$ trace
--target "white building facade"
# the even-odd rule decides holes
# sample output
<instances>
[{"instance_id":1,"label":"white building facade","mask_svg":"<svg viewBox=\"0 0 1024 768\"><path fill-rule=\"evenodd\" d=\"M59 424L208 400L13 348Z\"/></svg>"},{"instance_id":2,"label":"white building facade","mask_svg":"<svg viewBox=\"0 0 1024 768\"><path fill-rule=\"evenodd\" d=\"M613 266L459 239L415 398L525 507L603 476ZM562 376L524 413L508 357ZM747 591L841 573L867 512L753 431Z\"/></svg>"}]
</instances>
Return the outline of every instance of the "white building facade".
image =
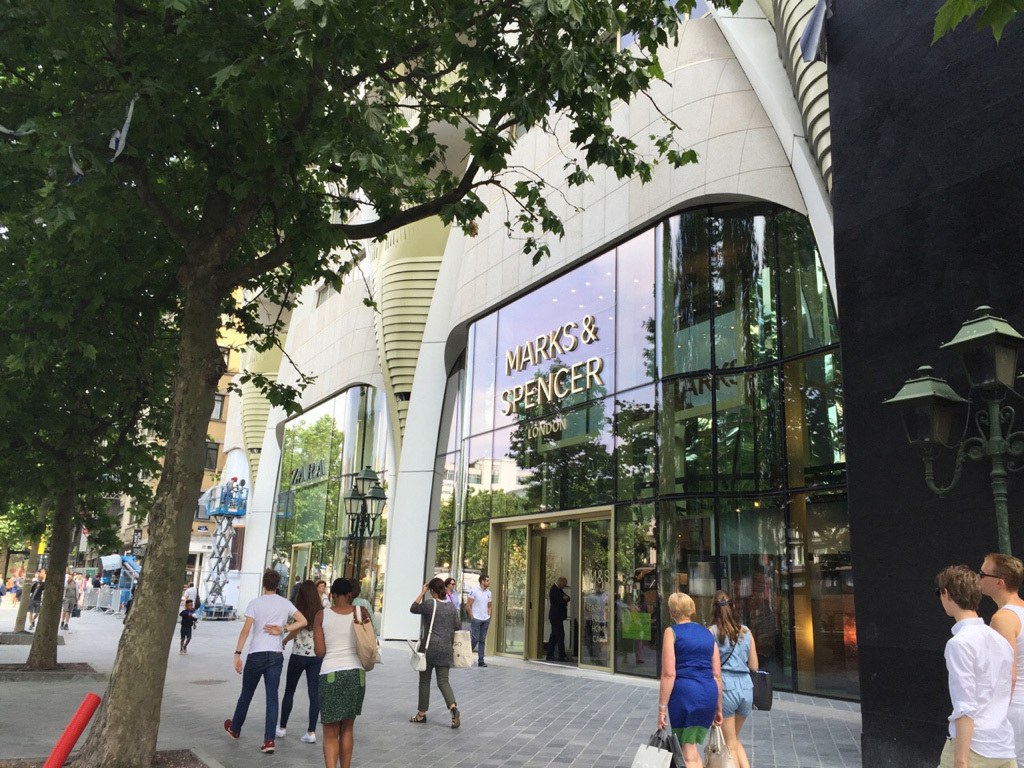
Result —
<instances>
[{"instance_id":1,"label":"white building facade","mask_svg":"<svg viewBox=\"0 0 1024 768\"><path fill-rule=\"evenodd\" d=\"M453 575L464 592L486 572L496 600L487 649L515 658L543 659L548 650L547 590L558 576L567 576L572 602L565 635L574 664L615 673L656 676L668 593L688 591L706 621L715 590L730 592L779 688L854 698L858 695L842 427L842 395L835 297L825 64L798 62L794 43L814 2L806 0L747 1L736 17L704 9L680 27L679 43L660 54L666 79L650 95L679 128L678 142L697 151L700 162L677 169L660 164L648 185L593 168L594 182L566 189L562 177L568 126L521 136L509 164L527 167L558 189L549 198L565 221L565 239L550 242L551 256L534 267L504 226L504 203L496 196L473 238L432 220L407 227L373 249L339 293L320 285L307 288L290 318L278 381L295 382L298 370L318 378L304 393L300 417L271 410L261 438L246 436L246 450L260 458L245 523L240 605L258 594L261 570L276 567L287 580L357 578L380 618L384 638L415 638L420 626L408 608L427 578ZM366 466L376 472L388 500L385 515L357 528L344 510L345 493ZM614 123L643 147L665 128L657 108L642 97L615 110Z\"/></svg>"}]
</instances>

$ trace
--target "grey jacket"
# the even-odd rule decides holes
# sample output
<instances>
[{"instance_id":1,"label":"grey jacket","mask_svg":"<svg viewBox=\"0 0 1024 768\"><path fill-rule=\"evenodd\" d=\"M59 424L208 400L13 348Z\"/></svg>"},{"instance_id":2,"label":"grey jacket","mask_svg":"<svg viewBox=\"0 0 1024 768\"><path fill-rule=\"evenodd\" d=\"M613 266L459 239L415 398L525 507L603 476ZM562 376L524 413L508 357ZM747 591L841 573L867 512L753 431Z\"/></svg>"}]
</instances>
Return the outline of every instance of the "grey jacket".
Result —
<instances>
[{"instance_id":1,"label":"grey jacket","mask_svg":"<svg viewBox=\"0 0 1024 768\"><path fill-rule=\"evenodd\" d=\"M453 663L453 651L454 631L461 629L461 619L458 611L449 600L437 601L437 607L429 646L426 650L426 657L429 664L436 667L451 667ZM435 601L428 593L420 603L413 602L410 612L421 615L420 650L423 649Z\"/></svg>"}]
</instances>

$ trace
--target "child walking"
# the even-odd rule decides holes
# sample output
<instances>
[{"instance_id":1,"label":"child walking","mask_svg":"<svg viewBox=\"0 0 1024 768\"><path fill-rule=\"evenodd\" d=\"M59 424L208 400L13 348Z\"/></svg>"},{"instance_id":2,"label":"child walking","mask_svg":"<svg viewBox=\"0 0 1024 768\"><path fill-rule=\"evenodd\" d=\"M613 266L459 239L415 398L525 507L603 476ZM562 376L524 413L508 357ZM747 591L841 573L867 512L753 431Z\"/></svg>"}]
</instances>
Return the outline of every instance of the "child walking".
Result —
<instances>
[{"instance_id":1,"label":"child walking","mask_svg":"<svg viewBox=\"0 0 1024 768\"><path fill-rule=\"evenodd\" d=\"M181 621L179 655L187 654L187 648L192 638L192 630L197 624L192 600L186 600L185 607L180 613Z\"/></svg>"}]
</instances>

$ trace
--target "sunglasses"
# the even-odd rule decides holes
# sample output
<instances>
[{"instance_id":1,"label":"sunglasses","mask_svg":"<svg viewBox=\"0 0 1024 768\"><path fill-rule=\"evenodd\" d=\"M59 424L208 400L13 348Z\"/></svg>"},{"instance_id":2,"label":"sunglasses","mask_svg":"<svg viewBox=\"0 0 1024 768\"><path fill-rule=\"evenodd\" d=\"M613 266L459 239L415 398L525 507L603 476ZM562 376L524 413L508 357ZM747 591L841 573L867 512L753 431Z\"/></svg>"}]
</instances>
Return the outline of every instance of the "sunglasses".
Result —
<instances>
[{"instance_id":1,"label":"sunglasses","mask_svg":"<svg viewBox=\"0 0 1024 768\"><path fill-rule=\"evenodd\" d=\"M935 593L936 597L941 598L943 590L939 588L935 588Z\"/></svg>"},{"instance_id":2,"label":"sunglasses","mask_svg":"<svg viewBox=\"0 0 1024 768\"><path fill-rule=\"evenodd\" d=\"M982 579L987 578L1001 578L996 575L986 573L982 570L977 571L978 576Z\"/></svg>"}]
</instances>

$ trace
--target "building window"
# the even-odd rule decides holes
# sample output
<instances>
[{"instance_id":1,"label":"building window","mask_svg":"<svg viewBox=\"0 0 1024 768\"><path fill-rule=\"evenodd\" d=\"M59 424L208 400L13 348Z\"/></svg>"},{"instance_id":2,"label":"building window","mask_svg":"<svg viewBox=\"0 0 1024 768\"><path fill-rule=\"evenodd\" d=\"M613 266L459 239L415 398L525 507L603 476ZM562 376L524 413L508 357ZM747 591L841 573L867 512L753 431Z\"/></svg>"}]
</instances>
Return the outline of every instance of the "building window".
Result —
<instances>
[{"instance_id":1,"label":"building window","mask_svg":"<svg viewBox=\"0 0 1024 768\"><path fill-rule=\"evenodd\" d=\"M218 465L218 460L220 448L220 444L215 442L207 442L205 456L205 469L212 471L217 469Z\"/></svg>"},{"instance_id":2,"label":"building window","mask_svg":"<svg viewBox=\"0 0 1024 768\"><path fill-rule=\"evenodd\" d=\"M333 295L337 294L338 292L333 285L325 283L317 289L316 307L320 307L324 303Z\"/></svg>"},{"instance_id":3,"label":"building window","mask_svg":"<svg viewBox=\"0 0 1024 768\"><path fill-rule=\"evenodd\" d=\"M213 409L210 420L215 421L223 421L225 417L225 405L226 395L218 392L215 396L215 400Z\"/></svg>"},{"instance_id":4,"label":"building window","mask_svg":"<svg viewBox=\"0 0 1024 768\"><path fill-rule=\"evenodd\" d=\"M615 571L615 608L611 620L617 671L656 677L661 627L667 619L664 596L681 589L694 597L701 623L710 619L714 591L727 590L756 639L761 668L772 671L777 689L851 698L859 696L846 487L843 387L837 316L810 224L805 216L765 202L736 202L679 212L471 324L468 336L464 380L450 376L443 431L449 434L437 450L446 472L438 501L436 557L428 540L427 564L442 565L442 530L453 530L456 557L468 571L469 551L488 552L491 519L536 515L512 528L498 546L500 563L474 563L477 573L490 564L497 591L518 589L521 606L529 555L516 549L516 538L550 525L548 513L611 507Z\"/></svg>"},{"instance_id":5,"label":"building window","mask_svg":"<svg viewBox=\"0 0 1024 768\"><path fill-rule=\"evenodd\" d=\"M223 361L225 371L231 371L230 358L230 354L231 350L230 347L224 346L219 346Z\"/></svg>"}]
</instances>

